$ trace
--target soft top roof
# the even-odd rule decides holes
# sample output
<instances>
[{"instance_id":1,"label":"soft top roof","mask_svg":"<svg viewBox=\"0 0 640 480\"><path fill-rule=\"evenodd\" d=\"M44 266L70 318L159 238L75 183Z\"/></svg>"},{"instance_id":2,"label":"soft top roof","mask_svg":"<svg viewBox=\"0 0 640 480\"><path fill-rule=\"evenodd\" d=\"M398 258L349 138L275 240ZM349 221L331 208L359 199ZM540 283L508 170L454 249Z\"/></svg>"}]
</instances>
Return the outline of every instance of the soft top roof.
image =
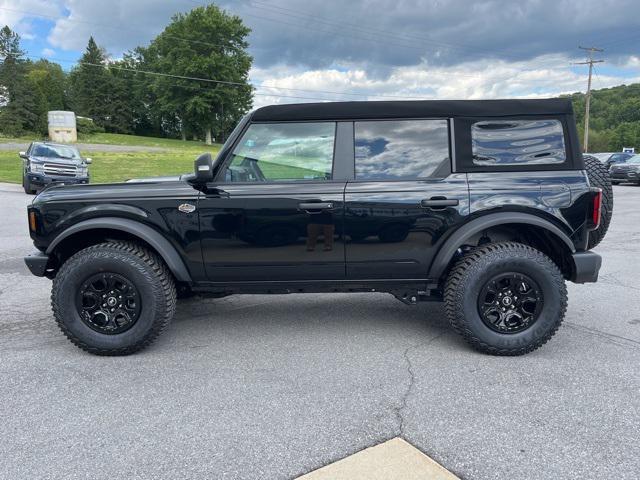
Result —
<instances>
[{"instance_id":1,"label":"soft top roof","mask_svg":"<svg viewBox=\"0 0 640 480\"><path fill-rule=\"evenodd\" d=\"M571 101L567 98L554 98L550 99L530 99L474 100L437 100L415 101L363 101L290 104L267 106L254 110L251 121L335 120L393 118L454 117L472 117L477 116L488 117L527 115L552 115L573 113Z\"/></svg>"}]
</instances>

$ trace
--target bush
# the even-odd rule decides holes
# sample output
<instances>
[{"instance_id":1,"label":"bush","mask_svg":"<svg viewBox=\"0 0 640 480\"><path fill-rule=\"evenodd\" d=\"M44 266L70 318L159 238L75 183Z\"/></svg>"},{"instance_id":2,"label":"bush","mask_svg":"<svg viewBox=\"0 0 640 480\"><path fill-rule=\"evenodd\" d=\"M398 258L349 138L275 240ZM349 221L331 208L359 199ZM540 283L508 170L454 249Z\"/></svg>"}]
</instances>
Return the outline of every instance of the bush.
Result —
<instances>
[{"instance_id":1,"label":"bush","mask_svg":"<svg viewBox=\"0 0 640 480\"><path fill-rule=\"evenodd\" d=\"M104 128L95 124L93 120L88 118L81 117L77 117L76 120L77 133L80 135L89 135L97 133L104 133Z\"/></svg>"}]
</instances>

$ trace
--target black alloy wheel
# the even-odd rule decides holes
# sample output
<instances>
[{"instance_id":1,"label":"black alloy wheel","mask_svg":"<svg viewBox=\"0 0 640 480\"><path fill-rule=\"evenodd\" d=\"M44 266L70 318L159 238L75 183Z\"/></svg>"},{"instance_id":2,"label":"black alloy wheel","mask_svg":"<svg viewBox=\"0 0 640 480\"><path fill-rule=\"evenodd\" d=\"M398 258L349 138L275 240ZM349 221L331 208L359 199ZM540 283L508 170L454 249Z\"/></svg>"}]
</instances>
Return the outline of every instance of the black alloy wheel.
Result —
<instances>
[{"instance_id":1,"label":"black alloy wheel","mask_svg":"<svg viewBox=\"0 0 640 480\"><path fill-rule=\"evenodd\" d=\"M111 335L121 333L132 327L139 317L141 310L141 297L134 284L121 275L114 273L98 273L88 278L82 285L77 295L77 307L80 317L84 323L92 329L98 332Z\"/></svg>"},{"instance_id":2,"label":"black alloy wheel","mask_svg":"<svg viewBox=\"0 0 640 480\"><path fill-rule=\"evenodd\" d=\"M478 311L481 318L486 325L493 330L500 333L518 333L528 328L536 322L543 305L543 297L542 290L535 281L528 276L520 273L510 272L494 276L488 281L481 290L478 299Z\"/></svg>"}]
</instances>

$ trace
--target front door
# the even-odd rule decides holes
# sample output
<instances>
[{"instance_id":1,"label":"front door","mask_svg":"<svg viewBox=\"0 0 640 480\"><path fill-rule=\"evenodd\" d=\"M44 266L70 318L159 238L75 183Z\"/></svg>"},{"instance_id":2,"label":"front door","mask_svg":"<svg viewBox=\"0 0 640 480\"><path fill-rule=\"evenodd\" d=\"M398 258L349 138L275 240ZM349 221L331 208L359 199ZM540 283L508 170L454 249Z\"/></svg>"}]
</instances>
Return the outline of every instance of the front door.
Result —
<instances>
[{"instance_id":1,"label":"front door","mask_svg":"<svg viewBox=\"0 0 640 480\"><path fill-rule=\"evenodd\" d=\"M325 279L341 279L345 277L343 230L344 196L345 180L334 180L334 147L336 132L336 122L305 122L301 123L273 123L251 124L241 136L214 182L208 186L199 202L199 210L203 259L209 281L224 282L299 281Z\"/></svg>"}]
</instances>

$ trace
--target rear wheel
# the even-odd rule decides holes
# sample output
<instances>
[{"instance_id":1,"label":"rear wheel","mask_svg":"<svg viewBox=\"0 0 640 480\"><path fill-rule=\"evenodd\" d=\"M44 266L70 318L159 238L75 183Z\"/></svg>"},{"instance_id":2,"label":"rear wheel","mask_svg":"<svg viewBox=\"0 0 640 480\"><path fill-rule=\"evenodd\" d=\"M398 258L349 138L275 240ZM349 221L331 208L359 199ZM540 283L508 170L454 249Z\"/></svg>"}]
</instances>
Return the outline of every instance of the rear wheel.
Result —
<instances>
[{"instance_id":1,"label":"rear wheel","mask_svg":"<svg viewBox=\"0 0 640 480\"><path fill-rule=\"evenodd\" d=\"M55 319L64 334L77 346L88 352L100 355L127 355L143 349L154 341L170 321L174 313L176 304L176 290L173 278L162 260L152 253L133 243L123 242L107 242L81 250L64 263L54 279L52 289L52 307Z\"/></svg>"},{"instance_id":2,"label":"rear wheel","mask_svg":"<svg viewBox=\"0 0 640 480\"><path fill-rule=\"evenodd\" d=\"M606 168L600 161L593 157L585 156L584 160L586 172L591 186L599 187L602 191L602 200L601 221L598 229L589 232L588 249L593 248L599 244L606 234L613 214L613 196L612 183L610 179L609 173Z\"/></svg>"},{"instance_id":3,"label":"rear wheel","mask_svg":"<svg viewBox=\"0 0 640 480\"><path fill-rule=\"evenodd\" d=\"M567 305L566 287L561 273L553 261L541 252L531 247L513 242L487 244L464 256L455 266L448 277L445 288L445 304L447 316L452 326L474 348L485 353L496 355L520 355L533 351L548 341L555 333L563 320Z\"/></svg>"}]
</instances>

